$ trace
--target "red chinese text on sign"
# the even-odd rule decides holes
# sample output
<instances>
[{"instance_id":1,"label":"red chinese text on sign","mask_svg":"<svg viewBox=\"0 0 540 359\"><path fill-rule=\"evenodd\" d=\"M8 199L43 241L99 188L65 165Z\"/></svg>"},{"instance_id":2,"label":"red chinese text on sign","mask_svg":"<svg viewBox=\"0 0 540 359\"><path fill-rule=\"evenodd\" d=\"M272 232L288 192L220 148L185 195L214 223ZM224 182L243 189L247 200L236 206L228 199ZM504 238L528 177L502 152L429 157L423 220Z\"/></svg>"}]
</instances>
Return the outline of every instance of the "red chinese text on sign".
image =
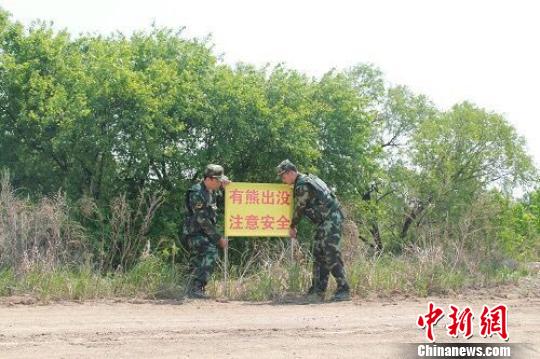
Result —
<instances>
[{"instance_id":1,"label":"red chinese text on sign","mask_svg":"<svg viewBox=\"0 0 540 359\"><path fill-rule=\"evenodd\" d=\"M230 183L225 190L225 235L235 237L257 237L261 236L270 237L287 237L289 234L289 229L292 213L293 199L293 191L291 185L268 183L245 183L238 182Z\"/></svg>"},{"instance_id":2,"label":"red chinese text on sign","mask_svg":"<svg viewBox=\"0 0 540 359\"><path fill-rule=\"evenodd\" d=\"M230 191L230 198L233 204L242 204L243 192L245 191L235 190L237 189Z\"/></svg>"},{"instance_id":3,"label":"red chinese text on sign","mask_svg":"<svg viewBox=\"0 0 540 359\"><path fill-rule=\"evenodd\" d=\"M243 221L243 217L239 215L235 216L231 216L230 219L230 228L233 229L242 229L243 227L242 225Z\"/></svg>"},{"instance_id":4,"label":"red chinese text on sign","mask_svg":"<svg viewBox=\"0 0 540 359\"><path fill-rule=\"evenodd\" d=\"M246 228L250 230L254 230L258 229L258 223L259 217L255 215L249 215L245 217L246 223Z\"/></svg>"},{"instance_id":5,"label":"red chinese text on sign","mask_svg":"<svg viewBox=\"0 0 540 359\"><path fill-rule=\"evenodd\" d=\"M259 204L259 191L255 190L248 190L247 189L245 198L246 200L246 204Z\"/></svg>"},{"instance_id":6,"label":"red chinese text on sign","mask_svg":"<svg viewBox=\"0 0 540 359\"><path fill-rule=\"evenodd\" d=\"M267 229L273 229L274 221L274 217L269 215L261 217L261 223L263 227L262 229L264 230Z\"/></svg>"},{"instance_id":7,"label":"red chinese text on sign","mask_svg":"<svg viewBox=\"0 0 540 359\"><path fill-rule=\"evenodd\" d=\"M289 205L291 204L290 200L291 198L291 194L288 192L283 191L279 191L278 194L278 204L281 205Z\"/></svg>"},{"instance_id":8,"label":"red chinese text on sign","mask_svg":"<svg viewBox=\"0 0 540 359\"><path fill-rule=\"evenodd\" d=\"M274 195L275 193L276 192L267 190L267 191L262 192L262 199L261 203L264 204L275 204L275 200Z\"/></svg>"},{"instance_id":9,"label":"red chinese text on sign","mask_svg":"<svg viewBox=\"0 0 540 359\"><path fill-rule=\"evenodd\" d=\"M286 229L290 227L290 220L284 216L281 216L280 218L276 220L277 226L278 224L278 229Z\"/></svg>"}]
</instances>

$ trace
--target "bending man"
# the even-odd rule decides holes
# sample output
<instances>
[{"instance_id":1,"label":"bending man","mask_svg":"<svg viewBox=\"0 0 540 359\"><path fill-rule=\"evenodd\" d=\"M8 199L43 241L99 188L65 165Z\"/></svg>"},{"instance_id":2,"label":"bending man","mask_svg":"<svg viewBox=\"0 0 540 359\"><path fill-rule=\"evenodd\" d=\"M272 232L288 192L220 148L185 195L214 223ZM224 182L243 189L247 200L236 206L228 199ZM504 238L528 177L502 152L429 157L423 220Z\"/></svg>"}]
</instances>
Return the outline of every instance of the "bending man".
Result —
<instances>
[{"instance_id":1,"label":"bending man","mask_svg":"<svg viewBox=\"0 0 540 359\"><path fill-rule=\"evenodd\" d=\"M313 254L314 258L312 284L307 295L316 295L319 299L324 299L324 294L327 288L329 275L330 272L337 282L337 290L332 299L337 301L350 300L350 290L345 275L344 266L340 251L340 245L343 217L340 204L335 195L321 179L314 175L299 173L295 165L287 159L277 165L277 172L283 182L290 185L294 184L294 191L296 203L290 229L290 238L296 238L297 226L304 215L317 226Z\"/></svg>"}]
</instances>

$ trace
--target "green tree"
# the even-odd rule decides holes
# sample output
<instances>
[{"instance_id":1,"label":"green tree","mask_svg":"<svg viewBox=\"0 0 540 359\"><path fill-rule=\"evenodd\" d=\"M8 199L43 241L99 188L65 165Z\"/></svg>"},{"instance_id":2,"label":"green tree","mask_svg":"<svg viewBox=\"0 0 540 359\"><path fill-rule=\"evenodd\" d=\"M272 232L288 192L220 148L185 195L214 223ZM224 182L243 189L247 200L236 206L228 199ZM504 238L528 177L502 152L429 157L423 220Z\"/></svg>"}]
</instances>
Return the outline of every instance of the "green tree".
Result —
<instances>
[{"instance_id":1,"label":"green tree","mask_svg":"<svg viewBox=\"0 0 540 359\"><path fill-rule=\"evenodd\" d=\"M455 106L449 111L422 122L411 139L412 148L410 165L405 170L405 181L406 195L403 199L406 204L406 210L402 227L400 231L400 238L406 239L413 224L419 226L422 219L441 222L456 221L481 194L492 188L496 188L508 192L518 184L525 185L536 178L536 171L530 158L525 151L524 141L504 118L497 114L487 112L468 103L464 103ZM415 241L415 235L408 238Z\"/></svg>"},{"instance_id":2,"label":"green tree","mask_svg":"<svg viewBox=\"0 0 540 359\"><path fill-rule=\"evenodd\" d=\"M527 194L522 200L516 202L504 198L500 198L501 206L504 210L497 219L501 225L501 230L499 235L502 242L504 251L509 255L518 260L537 260L540 256L540 188Z\"/></svg>"}]
</instances>

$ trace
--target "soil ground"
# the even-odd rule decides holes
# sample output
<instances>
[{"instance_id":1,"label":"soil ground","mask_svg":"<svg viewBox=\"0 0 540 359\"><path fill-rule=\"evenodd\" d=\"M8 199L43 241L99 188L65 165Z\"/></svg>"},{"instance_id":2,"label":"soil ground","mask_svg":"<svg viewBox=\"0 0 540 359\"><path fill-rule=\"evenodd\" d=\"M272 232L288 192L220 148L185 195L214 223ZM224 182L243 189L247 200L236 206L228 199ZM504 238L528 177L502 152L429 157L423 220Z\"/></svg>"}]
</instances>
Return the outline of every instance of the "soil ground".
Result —
<instances>
[{"instance_id":1,"label":"soil ground","mask_svg":"<svg viewBox=\"0 0 540 359\"><path fill-rule=\"evenodd\" d=\"M24 297L1 298L0 303L0 357L27 358L47 357L66 358L94 358L98 357L121 358L145 357L198 358L402 358L415 353L417 347L405 343L426 343L425 331L416 326L417 317L426 313L430 301L448 312L448 304L455 304L461 309L469 305L475 314L473 336L470 340L450 338L445 332L446 315L435 327L436 343L448 342L475 343L505 343L496 335L490 338L479 337L479 317L483 305L494 306L501 303L508 305L508 330L510 337L508 343L514 345L512 358L540 358L540 297L536 287L526 292L510 287L463 295L421 298L393 298L362 300L357 298L350 302L305 303L300 300L276 303L229 302L212 300L168 301L100 301L94 302L41 304ZM518 349L522 354L516 357Z\"/></svg>"}]
</instances>

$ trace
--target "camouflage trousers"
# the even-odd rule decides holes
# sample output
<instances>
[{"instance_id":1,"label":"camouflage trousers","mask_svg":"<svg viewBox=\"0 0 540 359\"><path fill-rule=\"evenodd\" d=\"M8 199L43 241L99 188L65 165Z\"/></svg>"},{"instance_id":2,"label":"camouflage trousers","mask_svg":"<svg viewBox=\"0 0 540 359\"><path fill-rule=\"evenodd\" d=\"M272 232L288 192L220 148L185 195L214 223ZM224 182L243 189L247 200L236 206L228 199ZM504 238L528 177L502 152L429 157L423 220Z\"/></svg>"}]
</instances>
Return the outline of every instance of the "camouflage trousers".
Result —
<instances>
[{"instance_id":1,"label":"camouflage trousers","mask_svg":"<svg viewBox=\"0 0 540 359\"><path fill-rule=\"evenodd\" d=\"M342 228L343 216L340 211L334 211L331 215L318 225L315 237L313 253L314 260L313 267L313 281L312 290L316 292L324 292L327 287L330 272L335 279L337 284L337 290L348 290L349 288L346 278L343 261L341 255L340 248L340 244Z\"/></svg>"},{"instance_id":2,"label":"camouflage trousers","mask_svg":"<svg viewBox=\"0 0 540 359\"><path fill-rule=\"evenodd\" d=\"M218 258L218 250L216 244L206 236L200 235L189 236L189 244L191 252L190 255L190 264L191 280L204 287L207 283L213 271Z\"/></svg>"}]
</instances>

